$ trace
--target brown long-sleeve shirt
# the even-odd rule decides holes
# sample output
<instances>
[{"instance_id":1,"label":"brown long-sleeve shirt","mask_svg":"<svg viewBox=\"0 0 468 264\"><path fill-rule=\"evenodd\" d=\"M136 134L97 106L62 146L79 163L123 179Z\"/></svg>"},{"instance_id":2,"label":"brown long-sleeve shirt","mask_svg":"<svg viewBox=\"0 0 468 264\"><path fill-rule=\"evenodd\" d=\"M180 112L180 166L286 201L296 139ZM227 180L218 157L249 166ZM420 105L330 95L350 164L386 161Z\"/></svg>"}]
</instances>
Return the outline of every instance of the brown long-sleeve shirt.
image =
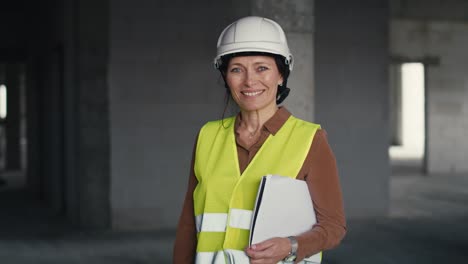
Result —
<instances>
[{"instance_id":1,"label":"brown long-sleeve shirt","mask_svg":"<svg viewBox=\"0 0 468 264\"><path fill-rule=\"evenodd\" d=\"M333 248L341 242L346 232L346 225L341 191L335 159L334 155L328 143L325 130L321 129L316 133L307 156L297 178L306 181L310 191L318 223L309 231L297 236L299 246L297 254L297 261L327 249ZM197 241L193 205L193 192L197 183L193 168L195 155L193 155L187 191L181 215L179 220L174 248L173 259L174 264L185 264L194 262ZM238 115L235 124L236 140L240 171L243 172L270 134L275 134L287 120L291 114L286 108L282 107L264 124L258 141L248 148L239 140L238 130L240 119Z\"/></svg>"}]
</instances>

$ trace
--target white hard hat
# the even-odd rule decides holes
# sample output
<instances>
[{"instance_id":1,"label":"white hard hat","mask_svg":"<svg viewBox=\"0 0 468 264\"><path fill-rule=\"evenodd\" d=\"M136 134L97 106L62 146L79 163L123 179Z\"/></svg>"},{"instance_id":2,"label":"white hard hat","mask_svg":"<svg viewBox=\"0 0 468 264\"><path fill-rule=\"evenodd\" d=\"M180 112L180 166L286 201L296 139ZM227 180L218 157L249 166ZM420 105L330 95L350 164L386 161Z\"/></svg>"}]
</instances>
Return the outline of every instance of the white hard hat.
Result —
<instances>
[{"instance_id":1,"label":"white hard hat","mask_svg":"<svg viewBox=\"0 0 468 264\"><path fill-rule=\"evenodd\" d=\"M243 52L262 52L281 55L285 58L285 63L289 66L289 70L292 71L293 65L293 57L288 47L285 34L280 25L274 21L266 18L251 16L239 19L225 28L220 35L217 44L217 54L214 60L215 67L218 68L221 64L221 57L229 54Z\"/></svg>"}]
</instances>

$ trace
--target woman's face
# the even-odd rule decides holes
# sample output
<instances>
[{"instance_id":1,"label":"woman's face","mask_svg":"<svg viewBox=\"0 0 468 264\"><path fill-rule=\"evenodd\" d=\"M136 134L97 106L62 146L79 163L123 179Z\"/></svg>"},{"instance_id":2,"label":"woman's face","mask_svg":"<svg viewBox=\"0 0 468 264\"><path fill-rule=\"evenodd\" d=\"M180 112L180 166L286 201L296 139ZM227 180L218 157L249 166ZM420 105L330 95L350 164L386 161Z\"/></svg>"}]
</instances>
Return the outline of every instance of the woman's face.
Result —
<instances>
[{"instance_id":1,"label":"woman's face","mask_svg":"<svg viewBox=\"0 0 468 264\"><path fill-rule=\"evenodd\" d=\"M269 56L240 56L238 57L233 57L229 62L226 74L226 81L230 89L233 98L240 108L245 111L252 111L272 108L276 108L276 102L277 86L283 82L283 78L279 72L274 58Z\"/></svg>"}]
</instances>

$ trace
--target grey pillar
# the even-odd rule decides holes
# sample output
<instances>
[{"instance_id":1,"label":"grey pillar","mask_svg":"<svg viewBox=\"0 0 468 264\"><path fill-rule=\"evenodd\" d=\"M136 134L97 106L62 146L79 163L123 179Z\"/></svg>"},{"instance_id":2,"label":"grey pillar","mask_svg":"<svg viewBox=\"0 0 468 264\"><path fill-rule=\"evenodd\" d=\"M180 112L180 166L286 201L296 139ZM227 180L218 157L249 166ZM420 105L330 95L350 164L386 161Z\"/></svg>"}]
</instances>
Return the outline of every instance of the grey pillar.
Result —
<instances>
[{"instance_id":1,"label":"grey pillar","mask_svg":"<svg viewBox=\"0 0 468 264\"><path fill-rule=\"evenodd\" d=\"M108 85L109 21L109 1L98 1L86 0L76 2L77 9L76 34L76 62L77 98L78 102L77 109L77 127L78 153L78 173L76 177L79 192L78 196L79 205L79 219L80 225L93 228L110 228L110 155L109 132Z\"/></svg>"},{"instance_id":2,"label":"grey pillar","mask_svg":"<svg viewBox=\"0 0 468 264\"><path fill-rule=\"evenodd\" d=\"M253 0L253 15L262 16L273 19L280 24L286 33L289 47L294 57L294 68L288 81L288 85L291 89L290 95L285 101L285 105L295 116L313 122L314 112L313 62L313 39L314 1L310 0L280 1Z\"/></svg>"},{"instance_id":3,"label":"grey pillar","mask_svg":"<svg viewBox=\"0 0 468 264\"><path fill-rule=\"evenodd\" d=\"M39 128L40 124L40 107L39 98L40 94L39 90L37 69L38 69L37 63L32 59L27 61L26 70L26 114L27 118L26 123L27 153L27 186L29 191L37 195L41 195L41 170L42 172L41 164L40 141L41 137Z\"/></svg>"}]
</instances>

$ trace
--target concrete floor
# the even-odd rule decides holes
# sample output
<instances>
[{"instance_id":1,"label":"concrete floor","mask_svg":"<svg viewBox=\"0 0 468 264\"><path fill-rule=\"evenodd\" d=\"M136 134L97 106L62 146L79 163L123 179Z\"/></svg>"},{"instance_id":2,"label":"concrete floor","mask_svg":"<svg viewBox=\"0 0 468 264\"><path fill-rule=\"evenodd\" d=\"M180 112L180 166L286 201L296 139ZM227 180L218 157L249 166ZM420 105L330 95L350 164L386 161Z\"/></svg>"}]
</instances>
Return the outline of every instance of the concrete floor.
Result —
<instances>
[{"instance_id":1,"label":"concrete floor","mask_svg":"<svg viewBox=\"0 0 468 264\"><path fill-rule=\"evenodd\" d=\"M420 176L414 173L408 174L401 173L392 177L391 184L391 197L390 216L384 219L364 220L348 220L348 233L342 244L337 248L325 253L325 263L332 264L338 263L381 264L456 263L468 263L468 175L442 175Z\"/></svg>"},{"instance_id":2,"label":"concrete floor","mask_svg":"<svg viewBox=\"0 0 468 264\"><path fill-rule=\"evenodd\" d=\"M366 264L468 263L468 175L442 175L420 176L415 173L398 172L391 180L391 208L389 217L380 219L364 220L348 219L348 233L344 241L338 248L325 252L323 264L349 263ZM85 232L77 230L68 225L59 217L54 215L41 203L21 191L9 189L0 192L0 264L24 264L28 263L43 264L76 264L80 263L95 264L105 264L170 263L171 259L174 230L168 230L156 232Z\"/></svg>"}]
</instances>

